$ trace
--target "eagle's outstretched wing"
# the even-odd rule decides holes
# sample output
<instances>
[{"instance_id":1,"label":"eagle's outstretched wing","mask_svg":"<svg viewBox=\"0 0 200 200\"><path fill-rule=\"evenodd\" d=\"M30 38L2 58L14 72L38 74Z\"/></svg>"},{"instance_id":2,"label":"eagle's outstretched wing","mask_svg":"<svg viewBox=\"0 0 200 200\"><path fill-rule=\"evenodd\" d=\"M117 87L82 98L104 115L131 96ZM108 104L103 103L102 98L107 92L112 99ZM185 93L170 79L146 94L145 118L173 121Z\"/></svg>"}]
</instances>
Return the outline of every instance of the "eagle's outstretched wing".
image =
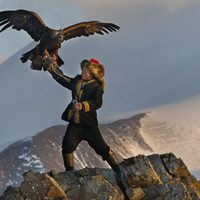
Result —
<instances>
[{"instance_id":1,"label":"eagle's outstretched wing","mask_svg":"<svg viewBox=\"0 0 200 200\"><path fill-rule=\"evenodd\" d=\"M39 41L45 32L45 31L47 28L46 26L40 17L35 13L31 11L23 10L19 10L13 11L15 10L10 10L8 11L4 11L0 12L0 26L4 26L3 27L0 31L1 32L10 27L14 28L12 29L20 30L22 29L26 31L35 41Z\"/></svg>"},{"instance_id":2,"label":"eagle's outstretched wing","mask_svg":"<svg viewBox=\"0 0 200 200\"><path fill-rule=\"evenodd\" d=\"M88 22L84 22L73 25L68 27L64 29L63 30L64 38L65 40L69 40L69 39L77 37L94 35L95 33L103 35L105 33L114 32L112 31L117 31L120 27L112 23L106 23L95 21L92 21Z\"/></svg>"}]
</instances>

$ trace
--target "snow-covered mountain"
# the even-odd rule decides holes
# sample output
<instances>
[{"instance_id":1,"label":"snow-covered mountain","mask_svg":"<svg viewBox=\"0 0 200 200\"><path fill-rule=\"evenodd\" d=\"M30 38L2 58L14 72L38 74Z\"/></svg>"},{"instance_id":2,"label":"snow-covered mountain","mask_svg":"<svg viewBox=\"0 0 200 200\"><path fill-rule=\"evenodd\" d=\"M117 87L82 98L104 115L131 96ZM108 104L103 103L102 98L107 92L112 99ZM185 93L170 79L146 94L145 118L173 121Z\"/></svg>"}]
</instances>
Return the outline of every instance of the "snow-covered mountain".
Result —
<instances>
[{"instance_id":1,"label":"snow-covered mountain","mask_svg":"<svg viewBox=\"0 0 200 200\"><path fill-rule=\"evenodd\" d=\"M63 171L63 162L61 156L61 145L63 136L65 132L66 126L62 125L58 125L47 129L40 133L35 136L24 139L17 142L11 145L0 153L0 193L2 193L6 186L11 185L18 185L22 178L22 174L30 169L41 172L46 171L53 169L60 171ZM140 133L140 121L146 114L140 114L138 115L126 120L119 120L110 124L101 125L100 128L104 138L106 141L117 154L120 159L129 157L135 155L139 153L146 153L151 152L151 148L143 139ZM102 160L102 158L96 154L92 148L88 146L87 142L82 141L78 147L76 151L75 158L75 164L77 169L88 167L108 167L108 164Z\"/></svg>"},{"instance_id":2,"label":"snow-covered mountain","mask_svg":"<svg viewBox=\"0 0 200 200\"><path fill-rule=\"evenodd\" d=\"M140 154L148 155L154 153L173 152L176 156L181 157L188 167L191 172L199 179L200 177L200 149L199 144L200 140L199 133L200 127L198 121L199 117L199 113L198 109L195 109L199 104L200 97L195 100L193 99L189 101L154 109L150 112L136 115L127 119L119 120L112 123L100 125L100 129L105 140L111 147L121 161L126 158ZM0 190L3 191L7 185L18 185L22 178L22 174L30 169L41 172L53 169L59 171L63 171L63 164L61 156L61 143L65 132L66 126L62 125L56 125L58 126L51 127L36 135L17 142L11 145L0 153L0 183L1 187ZM103 161L85 141L82 141L79 145L75 153L75 165L76 169L88 167L109 167L107 163ZM187 105L191 105L190 109Z\"/></svg>"},{"instance_id":3,"label":"snow-covered mountain","mask_svg":"<svg viewBox=\"0 0 200 200\"><path fill-rule=\"evenodd\" d=\"M148 113L141 121L142 130L141 134L148 145L152 148L153 152L158 153L168 152L171 151L182 158L187 164L191 171L198 177L200 177L200 126L199 122L200 112L200 95L192 98L176 103L152 109L152 112Z\"/></svg>"}]
</instances>

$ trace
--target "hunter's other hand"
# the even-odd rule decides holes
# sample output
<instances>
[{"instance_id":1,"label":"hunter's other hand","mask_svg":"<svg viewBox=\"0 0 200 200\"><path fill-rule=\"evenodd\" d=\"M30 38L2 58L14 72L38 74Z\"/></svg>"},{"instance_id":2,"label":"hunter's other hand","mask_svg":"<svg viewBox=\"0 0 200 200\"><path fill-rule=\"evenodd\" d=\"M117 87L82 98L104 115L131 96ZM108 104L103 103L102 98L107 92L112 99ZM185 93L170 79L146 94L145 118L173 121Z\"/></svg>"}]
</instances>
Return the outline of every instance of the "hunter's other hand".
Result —
<instances>
[{"instance_id":1,"label":"hunter's other hand","mask_svg":"<svg viewBox=\"0 0 200 200\"><path fill-rule=\"evenodd\" d=\"M74 110L81 110L82 108L82 104L79 102L78 102L74 104L73 107Z\"/></svg>"}]
</instances>

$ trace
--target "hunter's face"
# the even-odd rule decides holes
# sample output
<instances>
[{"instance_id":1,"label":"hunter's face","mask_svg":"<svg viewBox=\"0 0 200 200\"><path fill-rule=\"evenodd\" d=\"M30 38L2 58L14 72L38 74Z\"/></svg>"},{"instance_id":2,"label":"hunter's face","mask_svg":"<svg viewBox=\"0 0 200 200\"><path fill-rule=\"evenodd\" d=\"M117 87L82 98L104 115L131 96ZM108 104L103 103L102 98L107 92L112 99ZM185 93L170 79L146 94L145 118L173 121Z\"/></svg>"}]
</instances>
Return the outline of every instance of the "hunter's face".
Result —
<instances>
[{"instance_id":1,"label":"hunter's face","mask_svg":"<svg viewBox=\"0 0 200 200\"><path fill-rule=\"evenodd\" d=\"M87 67L83 67L82 70L82 80L87 81L91 80L93 77L92 73L91 73Z\"/></svg>"}]
</instances>

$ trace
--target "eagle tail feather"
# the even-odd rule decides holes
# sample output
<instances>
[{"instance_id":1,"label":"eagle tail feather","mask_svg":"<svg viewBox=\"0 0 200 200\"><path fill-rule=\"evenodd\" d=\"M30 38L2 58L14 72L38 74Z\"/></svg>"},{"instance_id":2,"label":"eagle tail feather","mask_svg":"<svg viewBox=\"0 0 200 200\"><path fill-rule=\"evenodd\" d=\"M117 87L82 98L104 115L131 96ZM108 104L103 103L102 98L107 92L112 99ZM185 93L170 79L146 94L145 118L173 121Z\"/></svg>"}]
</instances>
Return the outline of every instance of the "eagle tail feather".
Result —
<instances>
[{"instance_id":1,"label":"eagle tail feather","mask_svg":"<svg viewBox=\"0 0 200 200\"><path fill-rule=\"evenodd\" d=\"M28 53L23 54L20 59L22 62L23 63L24 63L28 60L30 56L30 52L26 52Z\"/></svg>"},{"instance_id":2,"label":"eagle tail feather","mask_svg":"<svg viewBox=\"0 0 200 200\"><path fill-rule=\"evenodd\" d=\"M57 63L60 67L62 64L63 66L64 62L60 57L61 56L58 56Z\"/></svg>"}]
</instances>

